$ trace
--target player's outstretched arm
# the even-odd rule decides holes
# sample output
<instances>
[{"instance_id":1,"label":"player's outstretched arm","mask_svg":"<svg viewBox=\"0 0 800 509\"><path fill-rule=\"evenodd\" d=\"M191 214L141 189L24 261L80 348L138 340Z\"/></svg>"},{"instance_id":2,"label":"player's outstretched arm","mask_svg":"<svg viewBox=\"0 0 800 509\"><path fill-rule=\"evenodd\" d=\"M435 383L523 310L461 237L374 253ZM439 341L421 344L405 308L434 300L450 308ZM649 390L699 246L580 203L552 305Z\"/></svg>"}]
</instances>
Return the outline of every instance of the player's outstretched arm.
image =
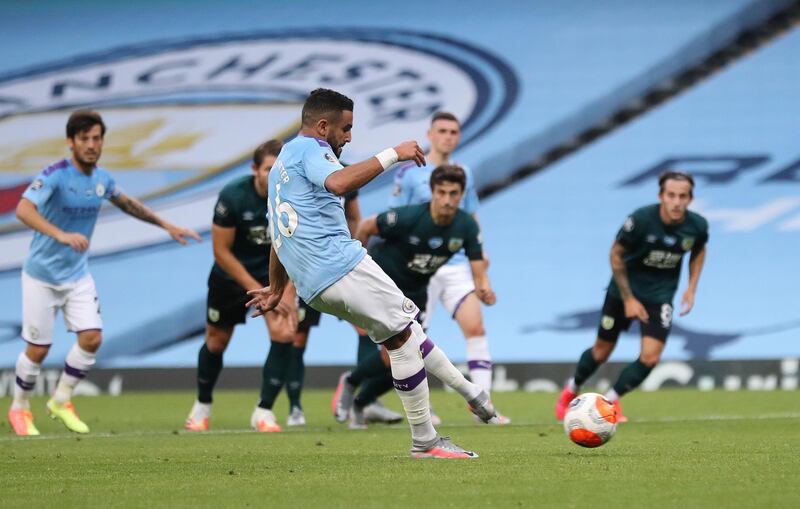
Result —
<instances>
[{"instance_id":1,"label":"player's outstretched arm","mask_svg":"<svg viewBox=\"0 0 800 509\"><path fill-rule=\"evenodd\" d=\"M89 246L89 242L87 238L80 233L63 231L51 223L43 216L39 212L35 204L26 198L21 198L16 208L16 216L22 223L38 232L51 237L62 244L68 245L78 252L83 252L87 250Z\"/></svg>"},{"instance_id":2,"label":"player's outstretched arm","mask_svg":"<svg viewBox=\"0 0 800 509\"><path fill-rule=\"evenodd\" d=\"M325 180L325 186L327 190L336 195L341 196L361 188L389 167L400 161L413 161L419 166L423 166L425 162L424 153L415 140L410 140L402 143L393 148L387 149L368 159L333 172Z\"/></svg>"},{"instance_id":3,"label":"player's outstretched arm","mask_svg":"<svg viewBox=\"0 0 800 509\"><path fill-rule=\"evenodd\" d=\"M688 287L684 293L681 302L682 308L680 312L680 316L684 316L690 312L694 306L696 290L699 280L700 274L704 265L706 254L706 249L704 245L697 249L693 249L690 256L689 265L689 283Z\"/></svg>"},{"instance_id":4,"label":"player's outstretched arm","mask_svg":"<svg viewBox=\"0 0 800 509\"><path fill-rule=\"evenodd\" d=\"M181 244L186 245L188 242L186 238L189 237L200 243L201 238L194 230L177 226L170 223L159 216L154 212L136 199L123 193L118 193L110 198L111 202L125 213L143 221L153 224L162 228L168 232L173 239Z\"/></svg>"},{"instance_id":5,"label":"player's outstretched arm","mask_svg":"<svg viewBox=\"0 0 800 509\"><path fill-rule=\"evenodd\" d=\"M645 323L649 321L649 315L642 304L633 294L630 285L624 260L625 248L623 245L615 241L611 248L610 257L610 262L614 278L625 306L625 314L627 318L635 318Z\"/></svg>"},{"instance_id":6,"label":"player's outstretched arm","mask_svg":"<svg viewBox=\"0 0 800 509\"><path fill-rule=\"evenodd\" d=\"M380 232L377 223L377 215L373 215L361 222L356 231L355 239L359 241L366 249L370 236L378 236Z\"/></svg>"},{"instance_id":7,"label":"player's outstretched arm","mask_svg":"<svg viewBox=\"0 0 800 509\"><path fill-rule=\"evenodd\" d=\"M276 308L281 302L282 297L287 287L290 283L289 277L284 267L280 261L272 245L270 248L269 276L270 286L246 292L252 299L246 303L246 307L253 307L257 310L250 316L255 317L263 314Z\"/></svg>"},{"instance_id":8,"label":"player's outstretched arm","mask_svg":"<svg viewBox=\"0 0 800 509\"><path fill-rule=\"evenodd\" d=\"M486 264L483 259L478 260L470 260L470 264L477 297L486 305L492 305L496 303L496 294L492 289L486 268Z\"/></svg>"}]
</instances>

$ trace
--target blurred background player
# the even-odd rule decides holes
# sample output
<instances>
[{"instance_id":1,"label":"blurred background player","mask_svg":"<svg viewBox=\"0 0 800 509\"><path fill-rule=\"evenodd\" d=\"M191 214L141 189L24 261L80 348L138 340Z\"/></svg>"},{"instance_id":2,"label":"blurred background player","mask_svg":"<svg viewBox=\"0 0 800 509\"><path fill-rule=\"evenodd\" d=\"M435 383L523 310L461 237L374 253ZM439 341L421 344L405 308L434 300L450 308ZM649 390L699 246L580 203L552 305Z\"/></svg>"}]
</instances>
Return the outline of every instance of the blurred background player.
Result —
<instances>
[{"instance_id":1,"label":"blurred background player","mask_svg":"<svg viewBox=\"0 0 800 509\"><path fill-rule=\"evenodd\" d=\"M484 304L493 305L496 299L487 274L482 252L479 226L472 216L458 208L464 192L466 176L462 168L452 165L444 165L436 168L431 175L429 184L432 191L432 200L426 203L393 209L365 220L359 228L357 237L365 247L371 236L378 236L386 241L374 245L371 254L376 263L419 308L423 317L428 299L427 290L431 276L456 253L464 249L469 262L477 296ZM365 407L391 388L391 378L386 357L377 352L361 361L354 371L341 377L336 404L338 421L350 414L350 427L357 430L366 427ZM488 395L481 387L466 380L429 338L423 344L421 350L426 369L462 395L469 402L479 394ZM354 397L354 391L364 381L364 385L358 395Z\"/></svg>"},{"instance_id":2,"label":"blurred background player","mask_svg":"<svg viewBox=\"0 0 800 509\"><path fill-rule=\"evenodd\" d=\"M487 392L491 394L492 380L492 365L487 336L483 323L480 302L476 295L470 268L463 253L458 253L450 259L449 263L439 269L431 279L428 290L428 301L423 326L427 331L437 301L441 301L447 311L457 322L466 340L467 361L470 378ZM430 142L430 148L426 156L426 165L420 168L407 164L400 166L395 176L393 192L388 205L393 208L431 201L430 175L436 167L450 163L450 158L460 142L460 122L452 113L438 112L433 115L427 135ZM477 212L479 202L473 177L468 167L462 166L466 175L466 186L460 207L478 221ZM492 424L509 424L511 419L498 413Z\"/></svg>"},{"instance_id":3,"label":"blurred background player","mask_svg":"<svg viewBox=\"0 0 800 509\"><path fill-rule=\"evenodd\" d=\"M72 156L55 163L41 172L23 194L15 210L19 220L35 231L22 273L22 337L29 344L17 359L14 398L7 417L16 435L38 435L28 401L51 344L56 312L62 310L68 330L77 333L77 342L66 356L64 368L55 391L46 405L49 414L74 432L87 433L90 429L78 416L71 401L74 388L87 374L96 361L96 353L102 341L102 322L99 302L93 278L88 269L88 252L90 241L103 200L107 199L125 213L165 229L175 241L186 245L186 236L200 242L198 234L192 230L179 227L167 222L137 200L123 193L107 171L97 166L102 152L106 128L100 114L89 110L78 110L69 117L66 127L66 137Z\"/></svg>"},{"instance_id":4,"label":"blurred background player","mask_svg":"<svg viewBox=\"0 0 800 509\"><path fill-rule=\"evenodd\" d=\"M687 209L693 198L694 180L689 174L669 171L659 177L659 203L639 208L629 216L618 233L609 255L613 274L603 306L597 339L592 347L583 352L576 367L574 376L569 379L557 402L555 412L558 419L562 421L570 402L576 397L582 384L607 360L614 349L621 331L627 330L633 320L639 320L641 332L641 348L639 358L624 368L616 382L605 396L614 403L619 422L627 421L621 410L619 398L639 386L659 361L671 327L673 315L672 302L679 283L682 259L685 253L690 251L689 266L689 284L681 299L681 316L688 314L694 305L697 286L704 263L708 238L708 222L704 217Z\"/></svg>"},{"instance_id":5,"label":"blurred background player","mask_svg":"<svg viewBox=\"0 0 800 509\"><path fill-rule=\"evenodd\" d=\"M252 174L238 177L222 188L215 206L212 227L212 239L215 262L209 275L205 341L199 352L197 377L198 395L185 424L188 431L204 431L209 429L213 390L223 366L223 354L232 337L235 325L245 322L247 310L245 304L249 299L246 292L267 285L270 250L266 201L268 174L283 145L280 140L270 140L260 145L253 153ZM286 379L296 324L296 312L293 289L290 285L277 311L268 312L264 316L271 341L269 352L262 371L261 398L251 417L251 428L261 432L277 432L281 430L271 409Z\"/></svg>"},{"instance_id":6,"label":"blurred background player","mask_svg":"<svg viewBox=\"0 0 800 509\"><path fill-rule=\"evenodd\" d=\"M411 430L412 439L411 456L415 458L476 458L477 454L459 447L437 433L430 419L430 405L426 369L419 351L427 338L421 327L414 319L418 312L417 306L401 292L350 234L339 197L365 185L396 162L404 160L424 165L424 154L416 142L408 141L382 151L375 156L345 168L338 159L345 144L351 141L353 122L353 100L333 90L319 89L312 91L302 108L302 127L298 137L287 143L275 164L269 178L269 210L273 252L270 259L270 287L248 292L254 298L249 302L261 313L277 306L291 278L301 298L317 310L331 314L365 329L376 344L385 344L390 358L394 386L402 402ZM495 414L487 396L481 401L476 401L476 411L487 418Z\"/></svg>"},{"instance_id":7,"label":"blurred background player","mask_svg":"<svg viewBox=\"0 0 800 509\"><path fill-rule=\"evenodd\" d=\"M320 324L321 314L298 297L298 325L293 344L286 385L290 408L286 426L302 426L306 424L305 416L302 408L301 399L305 368L303 358L311 328ZM358 200L358 189L342 197L345 216L350 233L353 237L361 221L361 215ZM402 421L402 415L387 408L378 400L364 408L364 413L368 422L396 423ZM356 328L359 335L359 340L357 352L357 362L376 352L376 345L363 330Z\"/></svg>"}]
</instances>

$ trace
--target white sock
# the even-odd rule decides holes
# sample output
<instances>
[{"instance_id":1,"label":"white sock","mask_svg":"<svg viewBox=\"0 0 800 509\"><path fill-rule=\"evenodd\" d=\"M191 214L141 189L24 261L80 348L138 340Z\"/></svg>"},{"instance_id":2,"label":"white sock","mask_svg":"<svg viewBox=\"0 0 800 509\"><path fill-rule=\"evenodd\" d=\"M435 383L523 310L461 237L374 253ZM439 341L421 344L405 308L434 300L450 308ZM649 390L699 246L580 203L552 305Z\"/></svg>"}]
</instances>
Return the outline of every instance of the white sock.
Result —
<instances>
[{"instance_id":1,"label":"white sock","mask_svg":"<svg viewBox=\"0 0 800 509\"><path fill-rule=\"evenodd\" d=\"M617 392L612 388L606 392L605 397L607 399L613 403L614 402L619 400L619 396Z\"/></svg>"},{"instance_id":2,"label":"white sock","mask_svg":"<svg viewBox=\"0 0 800 509\"><path fill-rule=\"evenodd\" d=\"M211 403L203 403L195 400L190 413L191 417L197 420L201 420L205 418L210 418L212 405Z\"/></svg>"},{"instance_id":3,"label":"white sock","mask_svg":"<svg viewBox=\"0 0 800 509\"><path fill-rule=\"evenodd\" d=\"M85 351L76 343L69 352L66 357L64 370L61 375L55 391L52 398L58 403L63 404L70 401L75 387L81 380L85 378L90 368L94 365L96 358L96 353Z\"/></svg>"},{"instance_id":4,"label":"white sock","mask_svg":"<svg viewBox=\"0 0 800 509\"><path fill-rule=\"evenodd\" d=\"M12 409L22 409L26 410L30 408L29 402L29 398L34 389L37 378L41 370L41 364L35 363L28 358L23 350L18 357L15 370L16 380L13 396Z\"/></svg>"},{"instance_id":5,"label":"white sock","mask_svg":"<svg viewBox=\"0 0 800 509\"><path fill-rule=\"evenodd\" d=\"M392 375L395 389L402 402L411 429L413 445L418 446L430 443L436 438L437 434L431 422L430 415L429 389L424 364L420 354L421 336L424 341L426 336L419 325L415 321L412 325L412 333L407 341L399 349L387 350L390 358Z\"/></svg>"},{"instance_id":6,"label":"white sock","mask_svg":"<svg viewBox=\"0 0 800 509\"><path fill-rule=\"evenodd\" d=\"M479 395L482 390L480 386L467 380L464 376L452 363L443 351L433 343L431 339L426 337L426 339L421 346L421 350L426 371L435 376L442 382L455 390L468 402L472 400Z\"/></svg>"},{"instance_id":7,"label":"white sock","mask_svg":"<svg viewBox=\"0 0 800 509\"><path fill-rule=\"evenodd\" d=\"M567 388L568 388L570 392L577 394L579 391L579 387L575 382L575 381L574 377L571 377L567 382Z\"/></svg>"},{"instance_id":8,"label":"white sock","mask_svg":"<svg viewBox=\"0 0 800 509\"><path fill-rule=\"evenodd\" d=\"M492 382L492 366L487 337L485 335L467 338L466 344L468 367L472 381L489 393L491 392Z\"/></svg>"}]
</instances>

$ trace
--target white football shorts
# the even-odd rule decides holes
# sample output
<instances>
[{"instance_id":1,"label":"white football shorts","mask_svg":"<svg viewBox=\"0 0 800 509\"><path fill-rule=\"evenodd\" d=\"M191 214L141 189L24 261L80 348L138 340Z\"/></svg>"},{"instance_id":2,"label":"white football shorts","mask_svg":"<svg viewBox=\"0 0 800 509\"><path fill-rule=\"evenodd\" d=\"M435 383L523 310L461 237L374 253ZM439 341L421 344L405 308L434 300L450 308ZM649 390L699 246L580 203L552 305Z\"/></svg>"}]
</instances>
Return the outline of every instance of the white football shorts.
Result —
<instances>
[{"instance_id":1,"label":"white football shorts","mask_svg":"<svg viewBox=\"0 0 800 509\"><path fill-rule=\"evenodd\" d=\"M35 345L46 346L52 344L55 319L58 309L62 310L65 323L69 331L78 332L102 328L102 323L99 302L93 278L89 275L74 282L55 285L34 278L22 271L22 336L25 341Z\"/></svg>"},{"instance_id":2,"label":"white football shorts","mask_svg":"<svg viewBox=\"0 0 800 509\"><path fill-rule=\"evenodd\" d=\"M429 282L428 289L428 298L424 315L423 328L428 329L437 301L440 301L453 319L459 307L466 297L475 290L470 264L468 262L453 264L446 264L438 269Z\"/></svg>"},{"instance_id":3,"label":"white football shorts","mask_svg":"<svg viewBox=\"0 0 800 509\"><path fill-rule=\"evenodd\" d=\"M419 312L418 307L400 291L396 285L373 260L370 256L366 255L353 270L322 292L308 303L320 312L328 313L366 330L374 342L380 343L404 330L415 318Z\"/></svg>"}]
</instances>

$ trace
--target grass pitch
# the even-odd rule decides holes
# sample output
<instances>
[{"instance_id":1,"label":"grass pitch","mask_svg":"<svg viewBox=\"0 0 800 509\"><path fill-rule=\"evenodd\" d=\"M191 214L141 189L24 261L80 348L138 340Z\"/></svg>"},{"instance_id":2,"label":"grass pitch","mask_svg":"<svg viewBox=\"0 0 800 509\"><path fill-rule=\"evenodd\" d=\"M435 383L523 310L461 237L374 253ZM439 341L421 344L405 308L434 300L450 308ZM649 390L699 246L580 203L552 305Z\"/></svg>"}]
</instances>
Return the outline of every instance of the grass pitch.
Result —
<instances>
[{"instance_id":1,"label":"grass pitch","mask_svg":"<svg viewBox=\"0 0 800 509\"><path fill-rule=\"evenodd\" d=\"M667 390L654 393L633 393L624 399L624 409L631 421L619 426L613 441L593 451L573 445L551 414L556 394L497 393L496 406L513 419L511 426L497 427L474 424L458 395L433 392L434 407L446 423L439 430L482 456L476 460L413 460L408 457L410 434L406 425L374 426L365 431L351 431L333 421L329 408L330 392L312 391L303 395L309 426L277 434L258 434L247 430L256 392L217 392L210 433L190 434L182 432L182 423L194 398L192 393L132 393L117 397L75 398L76 406L93 434L76 436L46 417L43 398L33 399L32 406L41 438L17 438L4 420L0 428L0 507L19 507L347 507L787 507L800 507L800 394L796 391L752 392L707 392ZM287 405L282 396L275 411L283 422ZM392 393L384 398L389 407L400 410L398 399ZM5 397L0 403L4 412L11 400Z\"/></svg>"}]
</instances>

